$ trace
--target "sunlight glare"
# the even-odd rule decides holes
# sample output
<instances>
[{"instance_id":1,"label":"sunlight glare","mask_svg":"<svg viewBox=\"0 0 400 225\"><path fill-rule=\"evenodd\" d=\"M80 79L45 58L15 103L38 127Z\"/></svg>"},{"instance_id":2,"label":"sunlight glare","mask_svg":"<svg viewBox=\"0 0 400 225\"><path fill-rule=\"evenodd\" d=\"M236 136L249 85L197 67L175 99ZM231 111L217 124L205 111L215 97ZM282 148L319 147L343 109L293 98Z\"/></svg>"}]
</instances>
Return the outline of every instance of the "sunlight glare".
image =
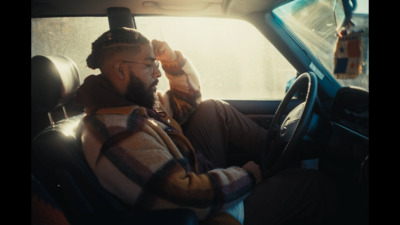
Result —
<instances>
[{"instance_id":1,"label":"sunlight glare","mask_svg":"<svg viewBox=\"0 0 400 225\"><path fill-rule=\"evenodd\" d=\"M184 54L194 63L195 67L199 70L203 93L203 98L226 98L227 93L232 93L232 88L235 88L234 95L230 94L230 98L245 99L254 99L254 96L263 96L255 98L264 98L266 97L277 98L284 94L283 87L279 87L278 96L273 96L269 94L263 94L266 90L259 85L267 82L265 74L265 58L267 55L276 58L276 50L265 52L265 47L274 48L254 26L245 21L236 19L212 18L192 17L183 19L180 17L144 17L142 18L137 18L138 28L144 35L150 38L165 41L170 45L172 49L182 50ZM158 91L166 90L170 87L168 81L163 75L158 86ZM287 78L286 74L283 78Z\"/></svg>"}]
</instances>

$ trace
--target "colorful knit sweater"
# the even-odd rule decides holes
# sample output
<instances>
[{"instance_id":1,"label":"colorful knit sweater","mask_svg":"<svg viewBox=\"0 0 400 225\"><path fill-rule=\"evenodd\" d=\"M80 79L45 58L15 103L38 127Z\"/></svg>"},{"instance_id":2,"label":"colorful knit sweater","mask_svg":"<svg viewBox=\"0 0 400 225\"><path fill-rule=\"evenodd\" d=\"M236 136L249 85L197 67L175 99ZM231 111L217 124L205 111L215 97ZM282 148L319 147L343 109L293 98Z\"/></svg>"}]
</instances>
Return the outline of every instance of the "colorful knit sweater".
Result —
<instances>
[{"instance_id":1,"label":"colorful knit sweater","mask_svg":"<svg viewBox=\"0 0 400 225\"><path fill-rule=\"evenodd\" d=\"M157 109L166 113L161 113L138 106L121 98L101 76L89 76L78 90L76 97L77 102L83 104L89 112L84 119L84 127L82 133L83 152L90 166L98 178L102 186L116 196L122 201L135 208L148 209L182 208L189 208L195 211L200 220L207 218L242 201L250 192L255 184L254 177L243 169L239 167L219 168L211 170L205 173L199 173L198 162L195 151L189 141L182 133L178 124L184 122L200 102L199 81L189 61L181 69L173 65L162 65L170 82L170 90L163 95L158 93Z\"/></svg>"}]
</instances>

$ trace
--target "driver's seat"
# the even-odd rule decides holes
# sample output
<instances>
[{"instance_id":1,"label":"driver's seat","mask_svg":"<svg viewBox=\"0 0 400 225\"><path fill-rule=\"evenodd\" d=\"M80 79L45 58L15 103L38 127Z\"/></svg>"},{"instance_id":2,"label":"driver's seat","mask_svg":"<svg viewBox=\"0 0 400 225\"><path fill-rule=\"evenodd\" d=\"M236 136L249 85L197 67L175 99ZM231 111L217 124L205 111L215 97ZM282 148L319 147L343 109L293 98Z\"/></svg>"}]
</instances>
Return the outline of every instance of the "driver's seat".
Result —
<instances>
[{"instance_id":1,"label":"driver's seat","mask_svg":"<svg viewBox=\"0 0 400 225\"><path fill-rule=\"evenodd\" d=\"M84 115L83 110L70 118L63 108L67 117L57 121L53 121L47 126L40 124L31 129L39 131L33 135L31 146L31 173L47 191L60 207L71 224L160 224L193 225L198 223L197 216L193 211L186 209L160 210L154 211L132 210L103 188L85 160L81 148L80 139L81 121ZM77 68L72 60L63 56L38 56L31 58L32 100L32 111L37 113L31 116L34 121L35 115L48 114L50 119L52 112L71 103L72 97L79 85L79 76ZM41 129L41 125L46 127Z\"/></svg>"}]
</instances>

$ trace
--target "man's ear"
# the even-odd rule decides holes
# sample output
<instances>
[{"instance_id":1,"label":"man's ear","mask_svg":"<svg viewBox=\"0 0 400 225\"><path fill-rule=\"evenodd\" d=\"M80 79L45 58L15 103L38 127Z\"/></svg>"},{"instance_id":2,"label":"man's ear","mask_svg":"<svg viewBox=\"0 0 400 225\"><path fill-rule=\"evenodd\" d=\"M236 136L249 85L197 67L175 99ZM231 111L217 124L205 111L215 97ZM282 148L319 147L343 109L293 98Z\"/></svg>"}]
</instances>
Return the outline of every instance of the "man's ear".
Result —
<instances>
[{"instance_id":1,"label":"man's ear","mask_svg":"<svg viewBox=\"0 0 400 225\"><path fill-rule=\"evenodd\" d=\"M114 62L113 68L115 75L116 73L118 77L122 80L123 80L125 76L124 67L124 63L120 61L115 63Z\"/></svg>"}]
</instances>

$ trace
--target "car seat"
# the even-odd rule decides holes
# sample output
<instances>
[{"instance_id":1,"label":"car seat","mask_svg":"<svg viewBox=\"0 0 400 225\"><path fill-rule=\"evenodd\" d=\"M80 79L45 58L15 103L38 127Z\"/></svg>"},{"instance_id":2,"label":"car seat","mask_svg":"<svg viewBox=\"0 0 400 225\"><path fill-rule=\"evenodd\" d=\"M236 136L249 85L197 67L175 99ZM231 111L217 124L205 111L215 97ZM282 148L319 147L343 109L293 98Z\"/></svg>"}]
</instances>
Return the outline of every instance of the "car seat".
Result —
<instances>
[{"instance_id":1,"label":"car seat","mask_svg":"<svg viewBox=\"0 0 400 225\"><path fill-rule=\"evenodd\" d=\"M150 211L131 209L102 187L87 163L82 153L80 139L81 121L85 114L83 110L72 112L73 116L69 115L65 106L70 105L74 94L79 86L79 72L75 64L70 58L63 56L46 56L38 55L31 58L32 120L37 120L32 122L31 163L31 173L55 200L71 224L159 224L191 225L198 223L197 217L193 211L186 209L158 210ZM53 118L53 113L57 112L62 108L64 117L57 120ZM43 114L47 115L49 120L46 125L43 119Z\"/></svg>"},{"instance_id":2,"label":"car seat","mask_svg":"<svg viewBox=\"0 0 400 225\"><path fill-rule=\"evenodd\" d=\"M83 112L82 108L77 107L72 104L72 100L73 94L79 85L79 73L76 65L72 60L64 56L46 56L38 55L31 58L31 139L41 130L50 125L54 125L55 122L61 119L68 117L67 107L70 115L75 115Z\"/></svg>"}]
</instances>

